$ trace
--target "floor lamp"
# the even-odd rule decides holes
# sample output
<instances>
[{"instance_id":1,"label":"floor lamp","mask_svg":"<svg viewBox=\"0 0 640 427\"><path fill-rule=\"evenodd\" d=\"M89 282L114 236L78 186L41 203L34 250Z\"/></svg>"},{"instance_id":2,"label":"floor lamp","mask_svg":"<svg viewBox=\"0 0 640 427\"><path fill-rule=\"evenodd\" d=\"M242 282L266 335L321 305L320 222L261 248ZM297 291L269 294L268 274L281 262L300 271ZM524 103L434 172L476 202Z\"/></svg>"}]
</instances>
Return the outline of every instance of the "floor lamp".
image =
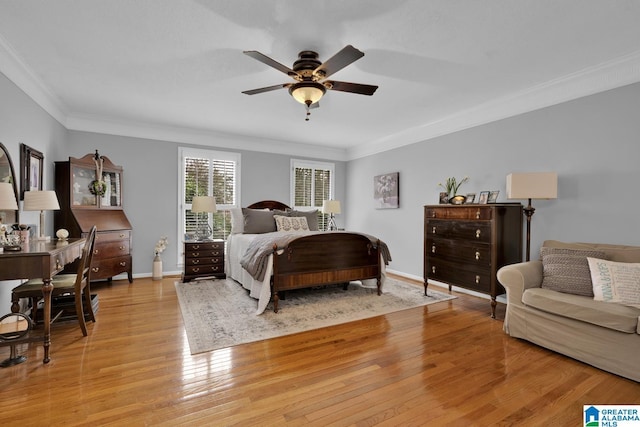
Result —
<instances>
[{"instance_id":1,"label":"floor lamp","mask_svg":"<svg viewBox=\"0 0 640 427\"><path fill-rule=\"evenodd\" d=\"M329 222L327 227L327 231L337 231L334 214L340 214L341 210L340 201L336 200L323 200L322 213L331 215L330 216Z\"/></svg>"},{"instance_id":2,"label":"floor lamp","mask_svg":"<svg viewBox=\"0 0 640 427\"><path fill-rule=\"evenodd\" d=\"M526 261L530 261L531 220L535 211L531 203L532 199L557 199L557 172L535 172L533 173L514 173L507 175L506 184L507 199L528 199L528 204L524 209L524 213L526 217Z\"/></svg>"},{"instance_id":3,"label":"floor lamp","mask_svg":"<svg viewBox=\"0 0 640 427\"><path fill-rule=\"evenodd\" d=\"M206 223L201 226L199 222L199 218L198 213L206 212L207 214L217 212L216 201L215 197L211 196L194 196L192 200L192 207L191 211L196 214L196 235L198 240L205 240L211 238L212 230L208 222L208 217Z\"/></svg>"}]
</instances>

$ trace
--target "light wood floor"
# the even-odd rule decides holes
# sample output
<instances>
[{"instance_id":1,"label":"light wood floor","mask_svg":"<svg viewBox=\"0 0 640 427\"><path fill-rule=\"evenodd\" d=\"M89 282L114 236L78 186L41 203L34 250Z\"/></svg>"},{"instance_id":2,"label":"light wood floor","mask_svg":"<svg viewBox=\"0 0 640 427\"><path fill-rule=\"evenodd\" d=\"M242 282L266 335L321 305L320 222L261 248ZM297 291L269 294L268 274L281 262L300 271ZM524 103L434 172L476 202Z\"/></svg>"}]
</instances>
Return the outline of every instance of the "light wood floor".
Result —
<instances>
[{"instance_id":1,"label":"light wood floor","mask_svg":"<svg viewBox=\"0 0 640 427\"><path fill-rule=\"evenodd\" d=\"M536 425L581 426L583 404L640 404L640 385L503 334L504 305L498 305L498 321L489 317L489 302L463 294L457 299L330 328L190 356L172 277L159 282L137 278L132 285L124 280L93 287L101 299L97 323L89 325L89 337L83 338L76 322L53 324L52 362L42 365L42 346L34 344L19 346L29 359L25 364L0 370L0 425L75 425L320 425L433 425L485 426L496 425ZM9 356L9 348L0 348L0 360Z\"/></svg>"}]
</instances>

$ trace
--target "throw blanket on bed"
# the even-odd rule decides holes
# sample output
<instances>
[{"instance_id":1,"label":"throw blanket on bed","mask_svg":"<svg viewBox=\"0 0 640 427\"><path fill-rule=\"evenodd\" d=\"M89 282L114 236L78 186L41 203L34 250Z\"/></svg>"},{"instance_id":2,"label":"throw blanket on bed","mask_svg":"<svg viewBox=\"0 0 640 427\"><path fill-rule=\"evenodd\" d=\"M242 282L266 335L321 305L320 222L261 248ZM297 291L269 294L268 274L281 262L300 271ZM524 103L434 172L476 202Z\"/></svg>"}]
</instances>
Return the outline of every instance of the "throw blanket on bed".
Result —
<instances>
[{"instance_id":1,"label":"throw blanket on bed","mask_svg":"<svg viewBox=\"0 0 640 427\"><path fill-rule=\"evenodd\" d=\"M323 232L291 233L273 232L258 235L249 245L245 253L240 261L241 266L255 279L259 281L263 281L267 265L268 256L273 253L274 243L278 250L284 249L289 243L297 238L312 234L322 233ZM391 260L390 252L386 244L381 241L380 251L386 266ZM377 239L372 236L361 233L354 234L361 234L369 238L375 247Z\"/></svg>"}]
</instances>

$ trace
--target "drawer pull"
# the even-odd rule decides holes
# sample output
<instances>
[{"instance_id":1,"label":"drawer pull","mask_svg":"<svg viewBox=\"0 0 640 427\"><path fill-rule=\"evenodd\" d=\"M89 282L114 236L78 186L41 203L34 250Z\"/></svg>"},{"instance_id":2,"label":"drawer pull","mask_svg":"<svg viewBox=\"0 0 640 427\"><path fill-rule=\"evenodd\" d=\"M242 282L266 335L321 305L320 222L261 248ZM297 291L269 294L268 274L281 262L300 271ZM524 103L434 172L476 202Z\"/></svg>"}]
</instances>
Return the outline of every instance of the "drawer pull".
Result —
<instances>
[{"instance_id":1,"label":"drawer pull","mask_svg":"<svg viewBox=\"0 0 640 427\"><path fill-rule=\"evenodd\" d=\"M193 245L192 248L193 250L197 250L199 249L199 245Z\"/></svg>"},{"instance_id":2,"label":"drawer pull","mask_svg":"<svg viewBox=\"0 0 640 427\"><path fill-rule=\"evenodd\" d=\"M126 236L126 234L122 233L118 236L121 238L127 237Z\"/></svg>"},{"instance_id":3,"label":"drawer pull","mask_svg":"<svg viewBox=\"0 0 640 427\"><path fill-rule=\"evenodd\" d=\"M96 273L98 272L100 268L98 267L94 267L90 270L92 270L92 272Z\"/></svg>"},{"instance_id":4,"label":"drawer pull","mask_svg":"<svg viewBox=\"0 0 640 427\"><path fill-rule=\"evenodd\" d=\"M477 251L475 253L475 259L478 260L480 259L480 253L481 252Z\"/></svg>"},{"instance_id":5,"label":"drawer pull","mask_svg":"<svg viewBox=\"0 0 640 427\"><path fill-rule=\"evenodd\" d=\"M431 212L431 217L434 218L436 218L436 212L434 211Z\"/></svg>"},{"instance_id":6,"label":"drawer pull","mask_svg":"<svg viewBox=\"0 0 640 427\"><path fill-rule=\"evenodd\" d=\"M217 256L221 253L217 251L213 252L212 253L213 256Z\"/></svg>"},{"instance_id":7,"label":"drawer pull","mask_svg":"<svg viewBox=\"0 0 640 427\"><path fill-rule=\"evenodd\" d=\"M476 213L476 219L480 219L481 213L479 208Z\"/></svg>"},{"instance_id":8,"label":"drawer pull","mask_svg":"<svg viewBox=\"0 0 640 427\"><path fill-rule=\"evenodd\" d=\"M120 262L119 265L123 267L127 265L127 263L123 261L124 262Z\"/></svg>"},{"instance_id":9,"label":"drawer pull","mask_svg":"<svg viewBox=\"0 0 640 427\"><path fill-rule=\"evenodd\" d=\"M436 267L434 266L432 266L432 273L435 274L436 272Z\"/></svg>"},{"instance_id":10,"label":"drawer pull","mask_svg":"<svg viewBox=\"0 0 640 427\"><path fill-rule=\"evenodd\" d=\"M432 228L432 234L436 234L436 228L434 225Z\"/></svg>"},{"instance_id":11,"label":"drawer pull","mask_svg":"<svg viewBox=\"0 0 640 427\"><path fill-rule=\"evenodd\" d=\"M481 276L477 275L475 277L475 283L478 284L480 283L480 277Z\"/></svg>"},{"instance_id":12,"label":"drawer pull","mask_svg":"<svg viewBox=\"0 0 640 427\"><path fill-rule=\"evenodd\" d=\"M436 246L434 245L432 245L431 252L435 254L436 252Z\"/></svg>"},{"instance_id":13,"label":"drawer pull","mask_svg":"<svg viewBox=\"0 0 640 427\"><path fill-rule=\"evenodd\" d=\"M481 230L479 229L477 229L475 234L476 236L476 238L480 238L481 234Z\"/></svg>"},{"instance_id":14,"label":"drawer pull","mask_svg":"<svg viewBox=\"0 0 640 427\"><path fill-rule=\"evenodd\" d=\"M59 259L56 259L56 270L60 270L62 267L62 266Z\"/></svg>"},{"instance_id":15,"label":"drawer pull","mask_svg":"<svg viewBox=\"0 0 640 427\"><path fill-rule=\"evenodd\" d=\"M195 259L191 261L193 262L191 263L195 264L199 264L200 260L199 259Z\"/></svg>"},{"instance_id":16,"label":"drawer pull","mask_svg":"<svg viewBox=\"0 0 640 427\"><path fill-rule=\"evenodd\" d=\"M200 253L199 255L199 252L192 253L192 256L195 257L199 257Z\"/></svg>"},{"instance_id":17,"label":"drawer pull","mask_svg":"<svg viewBox=\"0 0 640 427\"><path fill-rule=\"evenodd\" d=\"M93 254L95 255L99 253L99 250L98 249L94 249Z\"/></svg>"},{"instance_id":18,"label":"drawer pull","mask_svg":"<svg viewBox=\"0 0 640 427\"><path fill-rule=\"evenodd\" d=\"M193 267L193 272L198 273L199 271L199 267L195 267L194 269Z\"/></svg>"},{"instance_id":19,"label":"drawer pull","mask_svg":"<svg viewBox=\"0 0 640 427\"><path fill-rule=\"evenodd\" d=\"M121 250L125 250L127 248L124 246L119 246L120 251Z\"/></svg>"}]
</instances>

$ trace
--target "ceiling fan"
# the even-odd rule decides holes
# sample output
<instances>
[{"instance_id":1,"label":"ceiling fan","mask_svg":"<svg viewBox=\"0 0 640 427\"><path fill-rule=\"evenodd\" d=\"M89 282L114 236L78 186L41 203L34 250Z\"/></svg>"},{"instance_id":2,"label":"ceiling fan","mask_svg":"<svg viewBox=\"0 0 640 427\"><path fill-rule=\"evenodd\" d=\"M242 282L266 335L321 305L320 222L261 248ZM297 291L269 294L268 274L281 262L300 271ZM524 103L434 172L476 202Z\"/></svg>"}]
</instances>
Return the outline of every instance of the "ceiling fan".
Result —
<instances>
[{"instance_id":1,"label":"ceiling fan","mask_svg":"<svg viewBox=\"0 0 640 427\"><path fill-rule=\"evenodd\" d=\"M297 101L305 105L307 110L306 121L309 121L310 109L319 106L318 102L328 90L334 90L372 96L378 86L330 80L325 79L364 56L363 52L350 45L348 45L322 64L318 58L318 52L307 50L299 52L298 58L293 64L292 69L257 51L244 51L243 53L286 74L297 82L280 84L241 92L248 95L253 95L284 88L288 88L290 95Z\"/></svg>"}]
</instances>

